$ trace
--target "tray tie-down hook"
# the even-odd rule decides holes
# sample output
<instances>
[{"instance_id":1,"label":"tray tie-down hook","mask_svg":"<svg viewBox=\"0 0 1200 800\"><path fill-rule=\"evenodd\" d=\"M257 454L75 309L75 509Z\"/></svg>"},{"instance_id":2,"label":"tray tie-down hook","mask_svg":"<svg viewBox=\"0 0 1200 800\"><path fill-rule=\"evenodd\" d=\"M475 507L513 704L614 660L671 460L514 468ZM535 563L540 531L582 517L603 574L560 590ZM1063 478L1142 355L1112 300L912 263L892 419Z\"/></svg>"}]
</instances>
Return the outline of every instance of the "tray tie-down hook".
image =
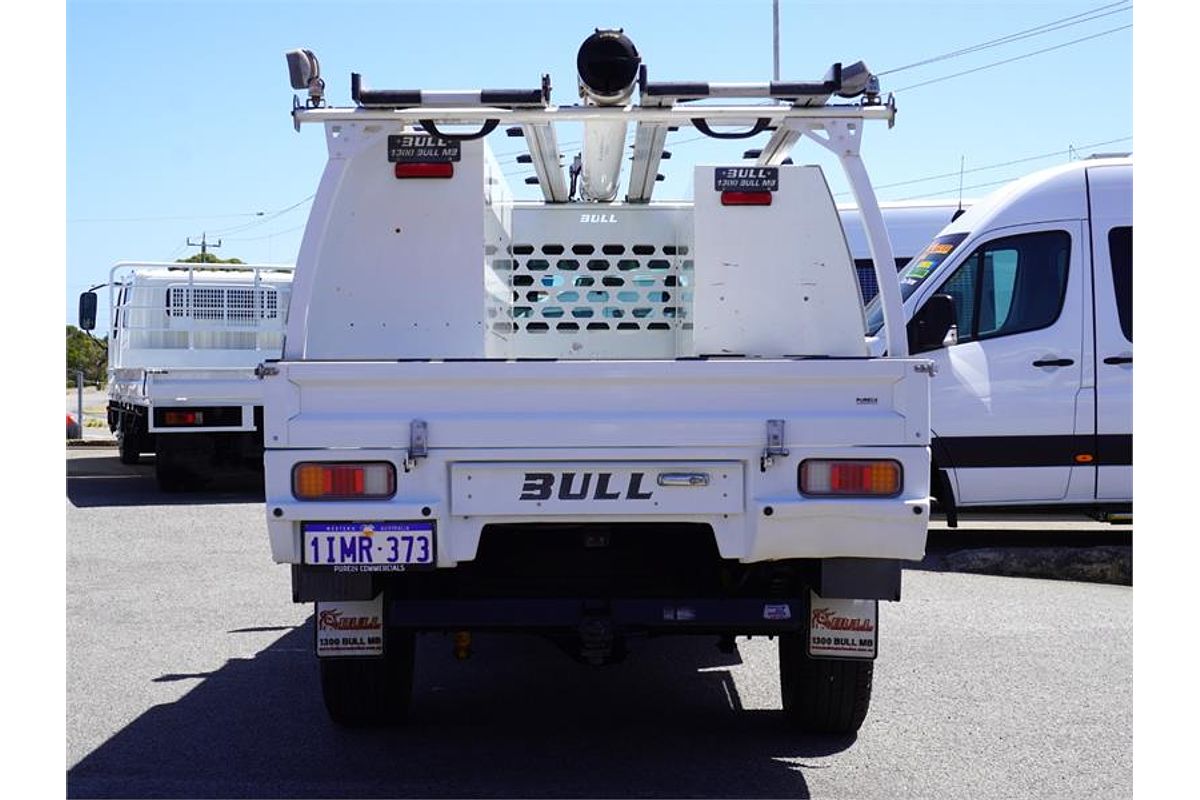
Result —
<instances>
[{"instance_id":1,"label":"tray tie-down hook","mask_svg":"<svg viewBox=\"0 0 1200 800\"><path fill-rule=\"evenodd\" d=\"M774 464L775 458L788 456L789 452L784 445L785 421L780 419L769 419L767 423L767 443L760 459L760 471L764 472Z\"/></svg>"},{"instance_id":2,"label":"tray tie-down hook","mask_svg":"<svg viewBox=\"0 0 1200 800\"><path fill-rule=\"evenodd\" d=\"M428 437L427 423L422 420L412 420L410 424L410 440L407 455L403 462L404 472L410 472L417 466L418 460L428 457L428 449L427 445Z\"/></svg>"}]
</instances>

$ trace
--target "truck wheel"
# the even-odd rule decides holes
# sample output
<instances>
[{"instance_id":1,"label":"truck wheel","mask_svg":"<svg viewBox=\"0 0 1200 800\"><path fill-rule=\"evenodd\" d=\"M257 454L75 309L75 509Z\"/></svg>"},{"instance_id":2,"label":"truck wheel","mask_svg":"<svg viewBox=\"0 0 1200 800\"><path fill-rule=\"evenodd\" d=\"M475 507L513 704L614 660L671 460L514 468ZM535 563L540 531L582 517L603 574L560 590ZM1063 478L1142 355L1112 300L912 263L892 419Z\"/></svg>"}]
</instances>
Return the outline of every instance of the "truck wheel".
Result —
<instances>
[{"instance_id":1,"label":"truck wheel","mask_svg":"<svg viewBox=\"0 0 1200 800\"><path fill-rule=\"evenodd\" d=\"M807 655L805 636L802 632L779 636L779 660L782 703L785 714L793 724L805 732L850 734L858 731L867 714L872 689L873 665L871 661L813 659Z\"/></svg>"},{"instance_id":2,"label":"truck wheel","mask_svg":"<svg viewBox=\"0 0 1200 800\"><path fill-rule=\"evenodd\" d=\"M155 466L155 475L159 489L164 492L178 492L186 490L194 485L195 477L185 464L184 454L180 453L170 442L164 441L164 437L160 436L156 447Z\"/></svg>"},{"instance_id":3,"label":"truck wheel","mask_svg":"<svg viewBox=\"0 0 1200 800\"><path fill-rule=\"evenodd\" d=\"M132 433L127 431L120 431L117 437L120 461L122 464L131 465L139 463L140 458L141 438Z\"/></svg>"},{"instance_id":4,"label":"truck wheel","mask_svg":"<svg viewBox=\"0 0 1200 800\"><path fill-rule=\"evenodd\" d=\"M411 697L415 656L415 633L388 631L385 656L378 658L323 659L320 663L322 692L325 706L330 717L337 724L349 727L378 726L403 722L407 715Z\"/></svg>"}]
</instances>

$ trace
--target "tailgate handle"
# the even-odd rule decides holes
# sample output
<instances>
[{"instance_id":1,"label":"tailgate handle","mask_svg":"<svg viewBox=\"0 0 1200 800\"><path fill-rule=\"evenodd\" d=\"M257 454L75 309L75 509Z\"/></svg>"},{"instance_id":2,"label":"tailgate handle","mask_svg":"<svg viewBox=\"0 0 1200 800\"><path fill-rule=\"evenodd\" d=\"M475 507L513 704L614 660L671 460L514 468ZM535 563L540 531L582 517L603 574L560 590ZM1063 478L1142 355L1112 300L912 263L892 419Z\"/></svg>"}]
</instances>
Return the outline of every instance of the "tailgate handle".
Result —
<instances>
[{"instance_id":1,"label":"tailgate handle","mask_svg":"<svg viewBox=\"0 0 1200 800\"><path fill-rule=\"evenodd\" d=\"M710 481L710 477L707 473L697 472L670 472L668 473L660 473L657 477L657 485L665 487L678 486L687 487L705 487L709 485Z\"/></svg>"}]
</instances>

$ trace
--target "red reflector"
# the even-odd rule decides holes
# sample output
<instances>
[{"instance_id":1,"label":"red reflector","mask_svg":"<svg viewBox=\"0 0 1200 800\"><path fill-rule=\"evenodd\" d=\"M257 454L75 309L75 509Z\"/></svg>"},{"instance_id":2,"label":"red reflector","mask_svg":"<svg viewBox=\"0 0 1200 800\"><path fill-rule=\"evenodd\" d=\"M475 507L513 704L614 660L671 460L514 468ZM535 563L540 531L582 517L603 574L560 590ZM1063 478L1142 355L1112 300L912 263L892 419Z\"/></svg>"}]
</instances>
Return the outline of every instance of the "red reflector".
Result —
<instances>
[{"instance_id":1,"label":"red reflector","mask_svg":"<svg viewBox=\"0 0 1200 800\"><path fill-rule=\"evenodd\" d=\"M769 206L772 202L772 192L722 191L721 198L722 205L729 206L743 205L764 206Z\"/></svg>"},{"instance_id":2,"label":"red reflector","mask_svg":"<svg viewBox=\"0 0 1200 800\"><path fill-rule=\"evenodd\" d=\"M419 163L395 163L395 177L400 178L452 178L454 173L454 166L452 162L423 162Z\"/></svg>"},{"instance_id":3,"label":"red reflector","mask_svg":"<svg viewBox=\"0 0 1200 800\"><path fill-rule=\"evenodd\" d=\"M202 424L202 412L179 412L167 411L164 415L164 420L166 425L187 425Z\"/></svg>"}]
</instances>

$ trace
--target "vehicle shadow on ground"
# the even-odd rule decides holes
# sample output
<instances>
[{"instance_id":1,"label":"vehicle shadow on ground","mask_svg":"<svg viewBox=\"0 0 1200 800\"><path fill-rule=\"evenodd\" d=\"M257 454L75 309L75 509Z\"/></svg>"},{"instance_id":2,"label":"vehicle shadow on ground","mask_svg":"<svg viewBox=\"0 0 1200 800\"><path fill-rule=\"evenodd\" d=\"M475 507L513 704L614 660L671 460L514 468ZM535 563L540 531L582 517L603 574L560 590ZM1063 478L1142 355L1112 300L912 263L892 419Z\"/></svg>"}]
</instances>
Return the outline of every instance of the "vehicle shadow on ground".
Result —
<instances>
[{"instance_id":1,"label":"vehicle shadow on ground","mask_svg":"<svg viewBox=\"0 0 1200 800\"><path fill-rule=\"evenodd\" d=\"M153 456L144 456L138 465L123 465L115 453L68 457L66 464L66 490L68 501L79 508L150 505L194 505L240 503L262 503L264 498L262 476L248 471L217 477L192 491L164 493L156 484Z\"/></svg>"},{"instance_id":2,"label":"vehicle shadow on ground","mask_svg":"<svg viewBox=\"0 0 1200 800\"><path fill-rule=\"evenodd\" d=\"M235 659L209 675L161 675L159 681L201 678L201 684L177 701L151 708L77 763L67 774L68 797L384 797L810 797L802 772L781 759L830 755L852 746L855 737L809 737L790 731L780 712L742 709L727 666L740 662L739 656L719 654L712 639L660 639L642 642L626 663L601 669L576 664L544 640L530 636L476 636L474 657L461 663L452 657L449 637L420 636L413 704L409 724L393 729L345 730L328 722L320 697L311 618L250 659Z\"/></svg>"}]
</instances>

